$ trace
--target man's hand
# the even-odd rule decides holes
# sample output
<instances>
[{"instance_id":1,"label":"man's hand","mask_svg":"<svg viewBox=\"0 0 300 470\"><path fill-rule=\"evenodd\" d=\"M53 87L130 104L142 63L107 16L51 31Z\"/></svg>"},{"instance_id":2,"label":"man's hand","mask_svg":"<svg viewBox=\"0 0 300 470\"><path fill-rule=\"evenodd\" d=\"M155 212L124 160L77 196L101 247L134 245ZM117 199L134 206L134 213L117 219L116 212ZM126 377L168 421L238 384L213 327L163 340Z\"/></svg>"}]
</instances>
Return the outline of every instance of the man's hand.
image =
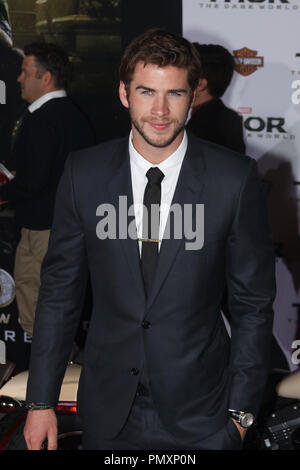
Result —
<instances>
[{"instance_id":1,"label":"man's hand","mask_svg":"<svg viewBox=\"0 0 300 470\"><path fill-rule=\"evenodd\" d=\"M53 409L47 409L45 410L37 410L29 411L27 417L24 430L24 435L28 450L41 450L42 444L46 438L48 442L47 450L57 450L57 419L55 413Z\"/></svg>"},{"instance_id":2,"label":"man's hand","mask_svg":"<svg viewBox=\"0 0 300 470\"><path fill-rule=\"evenodd\" d=\"M237 427L241 435L241 439L243 440L247 431L246 429L241 426L240 425L239 423L232 418L231 418L234 423Z\"/></svg>"}]
</instances>

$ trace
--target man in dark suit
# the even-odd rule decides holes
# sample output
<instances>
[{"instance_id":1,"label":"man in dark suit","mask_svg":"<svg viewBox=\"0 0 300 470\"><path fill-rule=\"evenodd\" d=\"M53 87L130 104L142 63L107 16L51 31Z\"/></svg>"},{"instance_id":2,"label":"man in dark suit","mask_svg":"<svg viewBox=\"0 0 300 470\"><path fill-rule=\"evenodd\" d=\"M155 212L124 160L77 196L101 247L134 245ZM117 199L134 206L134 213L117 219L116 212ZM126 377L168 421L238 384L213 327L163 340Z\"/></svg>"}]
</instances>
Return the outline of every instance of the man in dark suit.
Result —
<instances>
[{"instance_id":1,"label":"man in dark suit","mask_svg":"<svg viewBox=\"0 0 300 470\"><path fill-rule=\"evenodd\" d=\"M16 173L16 177L0 188L0 200L12 203L16 211L16 221L21 230L21 238L16 251L14 274L16 285L16 296L21 326L32 337L34 317L40 283L40 272L41 264L47 249L50 230L52 223L56 190L68 154L72 151L94 145L94 136L88 121L67 96L66 90L69 73L69 60L67 54L59 47L53 44L37 43L26 46L21 74L18 79L22 92L22 98L28 102L29 106L16 127L13 137L13 157Z\"/></svg>"},{"instance_id":2,"label":"man in dark suit","mask_svg":"<svg viewBox=\"0 0 300 470\"><path fill-rule=\"evenodd\" d=\"M226 147L241 153L245 153L245 145L243 135L243 124L242 117L233 110L225 106L221 98L230 84L234 71L235 64L232 56L228 50L221 45L211 44L203 44L193 43L199 54L202 66L202 72L194 99L191 117L187 124L187 129L194 133L196 136Z\"/></svg>"},{"instance_id":3,"label":"man in dark suit","mask_svg":"<svg viewBox=\"0 0 300 470\"><path fill-rule=\"evenodd\" d=\"M48 439L48 450L57 447L57 424L54 410L78 322L87 277L90 272L94 300L78 393L78 408L83 422L83 444L85 449L239 449L242 445L242 438L258 412L267 375L272 324L272 304L274 296L274 257L268 229L266 204L257 174L255 161L186 134L184 128L188 111L198 82L200 63L194 47L184 39L162 30L150 30L134 40L125 51L121 62L119 95L122 103L129 111L132 124L131 137L106 143L88 150L72 154L68 160L58 191L53 228L42 272L42 282L37 310L27 394L28 413L24 434L29 449L39 449L44 439ZM227 283L232 320L232 339L228 336L220 311L222 296Z\"/></svg>"}]
</instances>

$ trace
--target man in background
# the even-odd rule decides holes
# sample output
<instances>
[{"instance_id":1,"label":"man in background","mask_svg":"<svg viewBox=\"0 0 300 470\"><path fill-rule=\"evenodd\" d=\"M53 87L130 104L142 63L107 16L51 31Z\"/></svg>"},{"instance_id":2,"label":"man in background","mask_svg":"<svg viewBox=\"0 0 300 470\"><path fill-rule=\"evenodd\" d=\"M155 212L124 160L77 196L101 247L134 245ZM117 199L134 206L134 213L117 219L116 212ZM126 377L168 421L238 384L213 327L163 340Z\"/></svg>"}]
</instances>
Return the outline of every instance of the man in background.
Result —
<instances>
[{"instance_id":1,"label":"man in background","mask_svg":"<svg viewBox=\"0 0 300 470\"><path fill-rule=\"evenodd\" d=\"M243 129L242 118L233 110L225 106L221 98L230 84L233 75L235 63L233 58L227 49L220 45L210 44L203 44L193 43L199 53L203 70L200 78L192 108L192 114L186 128L199 137L218 144L241 153L245 153L245 146L243 138Z\"/></svg>"},{"instance_id":2,"label":"man in background","mask_svg":"<svg viewBox=\"0 0 300 470\"><path fill-rule=\"evenodd\" d=\"M199 137L231 149L243 154L245 153L245 145L243 137L243 130L242 117L233 110L225 106L221 98L227 89L231 82L234 71L235 64L232 55L222 45L193 43L200 56L202 68L201 78L197 87L194 101L192 105L192 116L186 128ZM272 368L279 368L289 370L289 366L283 353L274 335L272 337ZM225 290L222 306L222 310L229 322L231 321L228 305L227 293Z\"/></svg>"},{"instance_id":3,"label":"man in background","mask_svg":"<svg viewBox=\"0 0 300 470\"><path fill-rule=\"evenodd\" d=\"M32 336L35 310L40 282L40 272L41 264L47 249L53 214L56 191L66 158L71 151L91 146L94 142L94 137L88 121L67 96L66 90L70 72L68 55L55 44L35 43L24 47L25 56L18 81L21 86L22 98L30 104L21 119L13 137L12 157L15 162L16 177L0 188L0 201L12 203L16 211L16 221L21 231L21 238L16 251L14 274L20 323L25 332Z\"/></svg>"}]
</instances>

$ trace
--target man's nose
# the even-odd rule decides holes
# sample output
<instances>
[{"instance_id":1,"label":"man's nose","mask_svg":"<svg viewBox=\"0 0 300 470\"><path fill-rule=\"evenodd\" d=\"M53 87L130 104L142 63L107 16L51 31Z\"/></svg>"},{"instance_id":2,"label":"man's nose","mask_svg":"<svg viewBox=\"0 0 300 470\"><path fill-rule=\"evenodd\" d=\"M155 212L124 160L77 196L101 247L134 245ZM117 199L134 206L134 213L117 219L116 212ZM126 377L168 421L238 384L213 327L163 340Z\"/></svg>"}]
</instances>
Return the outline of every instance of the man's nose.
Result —
<instances>
[{"instance_id":1,"label":"man's nose","mask_svg":"<svg viewBox=\"0 0 300 470\"><path fill-rule=\"evenodd\" d=\"M154 101L152 108L152 113L157 115L159 116L163 116L168 114L169 112L169 104L166 96L157 96Z\"/></svg>"},{"instance_id":2,"label":"man's nose","mask_svg":"<svg viewBox=\"0 0 300 470\"><path fill-rule=\"evenodd\" d=\"M17 79L17 82L21 83L23 79L23 72L21 72Z\"/></svg>"}]
</instances>

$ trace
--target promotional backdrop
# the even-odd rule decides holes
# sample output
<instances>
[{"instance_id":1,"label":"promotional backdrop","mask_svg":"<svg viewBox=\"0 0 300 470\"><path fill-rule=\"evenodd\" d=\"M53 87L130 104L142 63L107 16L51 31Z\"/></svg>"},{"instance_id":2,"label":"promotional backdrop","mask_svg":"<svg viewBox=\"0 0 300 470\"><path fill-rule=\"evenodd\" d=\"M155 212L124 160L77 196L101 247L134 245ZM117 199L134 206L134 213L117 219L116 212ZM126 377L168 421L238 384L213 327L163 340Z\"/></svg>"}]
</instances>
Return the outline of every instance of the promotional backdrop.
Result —
<instances>
[{"instance_id":1,"label":"promotional backdrop","mask_svg":"<svg viewBox=\"0 0 300 470\"><path fill-rule=\"evenodd\" d=\"M299 36L300 14L300 0L183 0L182 12L183 16L183 36L194 42L219 44L227 48L234 57L237 66L230 86L223 97L225 104L243 115L245 140L247 145L247 154L257 160L261 177L268 194L271 228L276 254L277 295L275 305L274 335L283 350L292 370L296 369L300 361L297 354L298 343L294 342L300 340L299 316L300 260L299 225L300 207L299 202L300 186L300 104L297 105L300 81L300 49Z\"/></svg>"}]
</instances>

